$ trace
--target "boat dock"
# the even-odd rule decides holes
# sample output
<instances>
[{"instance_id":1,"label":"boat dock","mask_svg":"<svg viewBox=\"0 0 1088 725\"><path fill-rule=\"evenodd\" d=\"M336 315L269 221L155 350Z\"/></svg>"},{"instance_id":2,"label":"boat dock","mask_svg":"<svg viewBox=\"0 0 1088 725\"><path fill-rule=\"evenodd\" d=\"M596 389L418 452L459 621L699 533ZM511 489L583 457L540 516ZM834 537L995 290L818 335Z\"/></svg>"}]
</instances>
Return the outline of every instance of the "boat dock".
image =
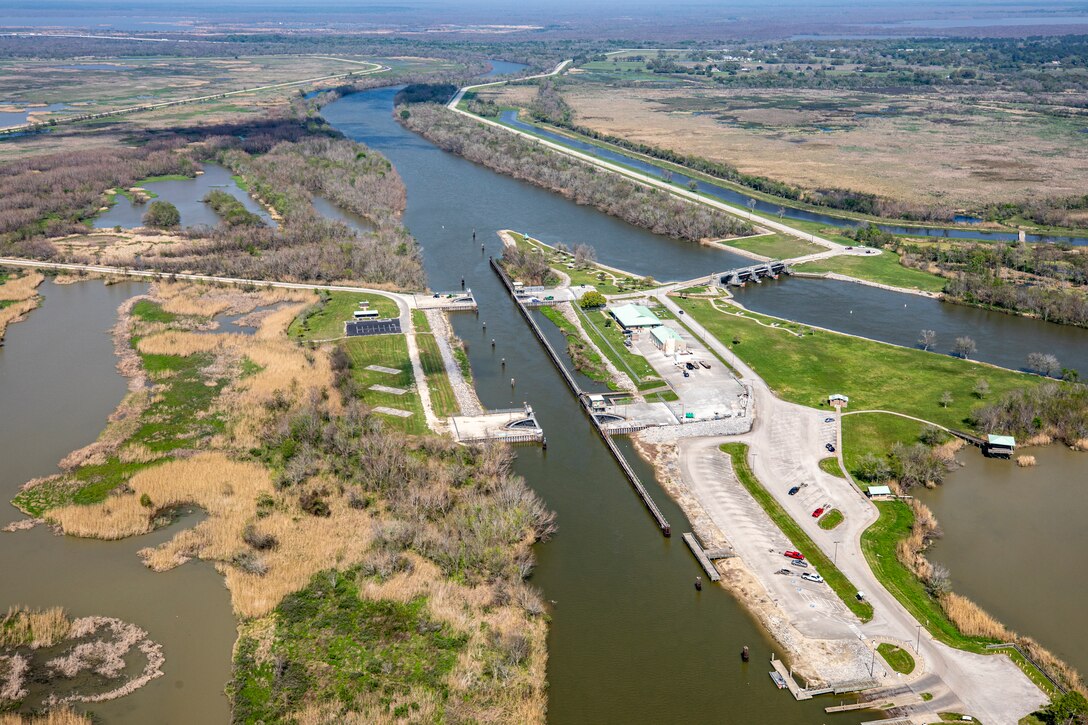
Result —
<instances>
[{"instance_id":1,"label":"boat dock","mask_svg":"<svg viewBox=\"0 0 1088 725\"><path fill-rule=\"evenodd\" d=\"M537 442L546 443L544 432L536 418L533 409L528 403L522 407L490 411L474 416L454 416L449 418L450 428L459 443L479 443L487 441L499 441L509 443L524 443Z\"/></svg>"}]
</instances>

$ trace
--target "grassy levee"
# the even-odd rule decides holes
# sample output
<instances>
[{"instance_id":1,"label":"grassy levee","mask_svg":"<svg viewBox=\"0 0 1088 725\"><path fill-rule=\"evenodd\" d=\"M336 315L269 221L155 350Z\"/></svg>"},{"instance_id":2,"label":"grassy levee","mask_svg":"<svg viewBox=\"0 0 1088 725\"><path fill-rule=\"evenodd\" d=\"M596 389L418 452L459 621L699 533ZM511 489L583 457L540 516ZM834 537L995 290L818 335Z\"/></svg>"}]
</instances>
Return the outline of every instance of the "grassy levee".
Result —
<instances>
[{"instance_id":1,"label":"grassy levee","mask_svg":"<svg viewBox=\"0 0 1088 725\"><path fill-rule=\"evenodd\" d=\"M413 310L413 321L416 331L415 337L419 352L421 365L430 394L431 401L435 414L441 418L459 414L460 409L450 381L437 343L424 314L419 310Z\"/></svg>"},{"instance_id":2,"label":"grassy levee","mask_svg":"<svg viewBox=\"0 0 1088 725\"><path fill-rule=\"evenodd\" d=\"M360 309L359 303L365 301L369 303L369 308L378 311L382 318L395 318L399 316L399 307L394 301L384 296L371 294L339 292L322 293L320 302L302 313L291 324L288 330L290 336L300 340L324 340L344 337L344 322L352 319L354 310Z\"/></svg>"},{"instance_id":3,"label":"grassy levee","mask_svg":"<svg viewBox=\"0 0 1088 725\"><path fill-rule=\"evenodd\" d=\"M858 601L856 594L858 589L818 546L811 539L797 523L780 505L758 480L748 466L746 458L748 446L740 443L726 443L719 448L730 456L738 479L774 522L816 569L849 609L863 621L869 621L873 615L872 605L866 601Z\"/></svg>"},{"instance_id":4,"label":"grassy levee","mask_svg":"<svg viewBox=\"0 0 1088 725\"><path fill-rule=\"evenodd\" d=\"M608 383L610 388L616 388L605 367L604 362L600 355L587 344L578 328L572 323L560 312L554 308L545 306L540 308L543 315L558 327L568 341L568 352L576 369L591 380Z\"/></svg>"},{"instance_id":5,"label":"grassy levee","mask_svg":"<svg viewBox=\"0 0 1088 725\"><path fill-rule=\"evenodd\" d=\"M786 259L819 252L827 250L824 246L810 242L782 233L774 233L754 237L726 240L723 244L732 247L775 259Z\"/></svg>"},{"instance_id":6,"label":"grassy levee","mask_svg":"<svg viewBox=\"0 0 1088 725\"><path fill-rule=\"evenodd\" d=\"M833 272L896 287L932 292L942 292L947 281L943 277L903 266L899 260L899 256L893 252L885 250L880 255L864 256L852 256L846 255L804 263L796 267L796 271L816 273Z\"/></svg>"},{"instance_id":7,"label":"grassy levee","mask_svg":"<svg viewBox=\"0 0 1088 725\"><path fill-rule=\"evenodd\" d=\"M928 592L923 584L897 557L897 546L899 541L909 536L915 515L903 501L874 502L880 513L879 517L862 535L861 542L863 552L870 567L883 586L903 605L916 621L922 624L939 641L953 647L979 653L985 652L984 645L996 643L995 640L964 636L949 619L935 598Z\"/></svg>"},{"instance_id":8,"label":"grassy levee","mask_svg":"<svg viewBox=\"0 0 1088 725\"><path fill-rule=\"evenodd\" d=\"M583 322L583 327L590 338L613 363L620 371L626 373L634 386L641 390L659 387L665 383L657 374L656 370L642 356L629 351L623 343L623 334L618 324L604 325L605 319L600 310L586 311L575 305L576 310Z\"/></svg>"},{"instance_id":9,"label":"grassy levee","mask_svg":"<svg viewBox=\"0 0 1088 725\"><path fill-rule=\"evenodd\" d=\"M909 674L915 670L915 660L909 653L901 648L889 643L880 643L877 647L878 651L888 664L897 672L904 674Z\"/></svg>"},{"instance_id":10,"label":"grassy levee","mask_svg":"<svg viewBox=\"0 0 1088 725\"><path fill-rule=\"evenodd\" d=\"M956 429L970 428L970 412L980 402L974 395L976 380L986 379L993 399L1011 390L1039 384L1041 378L944 355L906 348L837 333L814 330L800 337L783 330L765 327L748 315L738 316L718 312L709 301L689 298L673 300L756 371L780 398L819 409L827 409L827 395L838 392L850 397L850 410L891 410ZM885 454L895 442L914 443L924 424L894 416L868 414L844 416L844 449L847 467L852 470L858 459L866 453ZM939 402L946 391L952 394L952 403L945 407Z\"/></svg>"}]
</instances>

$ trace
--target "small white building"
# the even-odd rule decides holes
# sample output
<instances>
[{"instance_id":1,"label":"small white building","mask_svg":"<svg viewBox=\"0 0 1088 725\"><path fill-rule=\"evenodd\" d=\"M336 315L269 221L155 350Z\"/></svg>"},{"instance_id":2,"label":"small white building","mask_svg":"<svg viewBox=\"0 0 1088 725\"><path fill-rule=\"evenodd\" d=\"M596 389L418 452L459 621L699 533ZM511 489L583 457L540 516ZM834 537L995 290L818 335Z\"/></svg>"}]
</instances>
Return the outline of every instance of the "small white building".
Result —
<instances>
[{"instance_id":1,"label":"small white building","mask_svg":"<svg viewBox=\"0 0 1088 725\"><path fill-rule=\"evenodd\" d=\"M666 355L674 355L687 350L687 345L679 334L671 328L662 325L651 328L650 333L654 345Z\"/></svg>"},{"instance_id":2,"label":"small white building","mask_svg":"<svg viewBox=\"0 0 1088 725\"><path fill-rule=\"evenodd\" d=\"M592 394L588 396L591 412L597 412L604 411L608 406L607 400L603 395L597 394Z\"/></svg>"}]
</instances>

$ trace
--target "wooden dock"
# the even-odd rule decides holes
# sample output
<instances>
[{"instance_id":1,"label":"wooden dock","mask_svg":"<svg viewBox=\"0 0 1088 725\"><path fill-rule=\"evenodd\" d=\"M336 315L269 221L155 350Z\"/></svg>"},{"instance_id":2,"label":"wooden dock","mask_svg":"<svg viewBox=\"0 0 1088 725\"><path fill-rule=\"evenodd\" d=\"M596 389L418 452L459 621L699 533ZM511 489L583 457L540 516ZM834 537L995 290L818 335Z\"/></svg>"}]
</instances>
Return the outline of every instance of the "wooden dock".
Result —
<instances>
[{"instance_id":1,"label":"wooden dock","mask_svg":"<svg viewBox=\"0 0 1088 725\"><path fill-rule=\"evenodd\" d=\"M489 261L491 267L499 276L522 316L526 321L536 338L540 341L548 355L578 400L584 412L592 423L594 429L602 439L664 535L671 536L671 527L661 510L653 500L650 494L608 433L592 413L589 407L588 397L579 387L573 376L563 363L561 358L548 340L525 304L515 295L512 282L499 263L492 256Z\"/></svg>"},{"instance_id":2,"label":"wooden dock","mask_svg":"<svg viewBox=\"0 0 1088 725\"><path fill-rule=\"evenodd\" d=\"M719 581L720 577L719 573L712 561L708 557L692 532L682 534L682 538L689 547L703 568L711 582L715 582Z\"/></svg>"}]
</instances>

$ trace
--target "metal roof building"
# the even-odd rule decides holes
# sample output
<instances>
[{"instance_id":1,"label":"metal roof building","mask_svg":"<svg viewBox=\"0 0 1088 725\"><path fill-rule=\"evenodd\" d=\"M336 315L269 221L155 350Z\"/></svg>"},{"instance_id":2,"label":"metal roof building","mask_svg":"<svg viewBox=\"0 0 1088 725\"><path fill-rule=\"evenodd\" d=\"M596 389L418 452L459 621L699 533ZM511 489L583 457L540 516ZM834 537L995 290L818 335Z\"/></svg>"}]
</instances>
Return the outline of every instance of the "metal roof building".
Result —
<instances>
[{"instance_id":1,"label":"metal roof building","mask_svg":"<svg viewBox=\"0 0 1088 725\"><path fill-rule=\"evenodd\" d=\"M624 329L655 327L662 324L660 320L647 306L631 303L618 307L611 308L610 312Z\"/></svg>"}]
</instances>

